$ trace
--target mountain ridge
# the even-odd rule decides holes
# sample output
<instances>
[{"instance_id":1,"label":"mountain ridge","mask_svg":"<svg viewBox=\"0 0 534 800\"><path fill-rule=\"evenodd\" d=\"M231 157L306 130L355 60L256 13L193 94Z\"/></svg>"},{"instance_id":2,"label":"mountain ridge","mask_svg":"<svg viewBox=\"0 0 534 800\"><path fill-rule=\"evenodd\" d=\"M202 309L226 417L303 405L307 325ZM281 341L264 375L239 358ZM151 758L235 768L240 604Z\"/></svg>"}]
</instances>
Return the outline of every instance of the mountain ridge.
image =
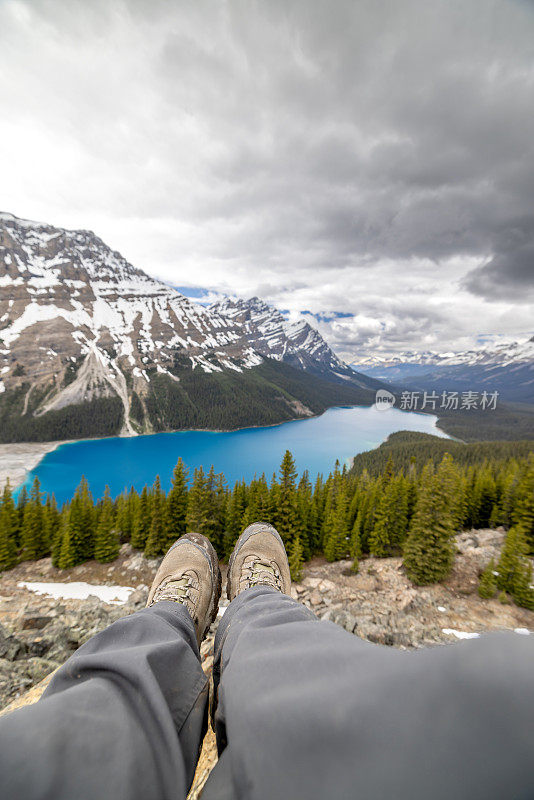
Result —
<instances>
[{"instance_id":1,"label":"mountain ridge","mask_svg":"<svg viewBox=\"0 0 534 800\"><path fill-rule=\"evenodd\" d=\"M469 350L458 353L438 353L430 351L418 354L406 353L390 359L375 358L352 365L368 376L410 389L421 389L464 391L498 391L502 399L509 402L534 403L534 336L526 341L512 341L477 350Z\"/></svg>"},{"instance_id":2,"label":"mountain ridge","mask_svg":"<svg viewBox=\"0 0 534 800\"><path fill-rule=\"evenodd\" d=\"M299 369L307 370L317 374L328 375L331 380L354 381L362 380L350 367L337 356L315 328L302 317L293 321L287 320L281 312L257 297L246 299L226 297L209 306L210 309L243 326L249 341L256 351L265 356L283 360Z\"/></svg>"},{"instance_id":3,"label":"mountain ridge","mask_svg":"<svg viewBox=\"0 0 534 800\"><path fill-rule=\"evenodd\" d=\"M65 421L71 439L77 420L90 409L91 424L82 419L79 435L131 434L190 427L238 427L243 424L264 424L310 415L335 403L370 402L378 382L353 373L306 322L286 326L281 313L256 298L242 303L257 307L248 321L231 312L229 303L219 309L195 303L176 290L140 271L89 230L68 230L0 213L0 417L3 441L47 437ZM277 328L276 347L267 334ZM261 304L262 321L256 317Z\"/></svg>"}]
</instances>

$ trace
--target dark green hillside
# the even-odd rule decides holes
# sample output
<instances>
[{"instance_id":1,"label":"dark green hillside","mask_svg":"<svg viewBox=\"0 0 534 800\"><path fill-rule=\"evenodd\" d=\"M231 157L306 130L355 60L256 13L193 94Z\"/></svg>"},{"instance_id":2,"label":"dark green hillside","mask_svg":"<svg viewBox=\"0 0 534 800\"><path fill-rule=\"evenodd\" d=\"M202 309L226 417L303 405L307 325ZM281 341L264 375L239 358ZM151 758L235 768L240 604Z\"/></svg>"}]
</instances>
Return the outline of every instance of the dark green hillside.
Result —
<instances>
[{"instance_id":1,"label":"dark green hillside","mask_svg":"<svg viewBox=\"0 0 534 800\"><path fill-rule=\"evenodd\" d=\"M494 411L480 410L461 411L457 410L448 412L439 410L439 427L451 436L470 442L481 441L501 440L516 441L521 439L534 440L534 405L522 403L499 404Z\"/></svg>"},{"instance_id":2,"label":"dark green hillside","mask_svg":"<svg viewBox=\"0 0 534 800\"><path fill-rule=\"evenodd\" d=\"M30 384L24 384L15 390L0 395L0 442L37 441L54 441L70 439L108 436L118 434L121 428L123 419L123 406L119 397L107 397L96 399L89 403L70 406L35 417L32 410L36 402L29 402L26 414L20 413Z\"/></svg>"},{"instance_id":3,"label":"dark green hillside","mask_svg":"<svg viewBox=\"0 0 534 800\"><path fill-rule=\"evenodd\" d=\"M177 370L175 380L152 369L148 370L150 378L148 394L142 398L132 391L130 414L132 423L139 432L164 431L194 428L225 429L274 424L307 415L304 406L316 415L333 405L372 404L375 392L354 386L336 383L294 368L287 364L268 359L260 365L240 373L232 371L205 373L198 368ZM17 389L0 394L0 442L43 441L109 436L119 434L123 421L123 407L119 397L103 398L37 416L32 413L47 392L30 392L26 413L22 413L30 384L24 384Z\"/></svg>"},{"instance_id":4,"label":"dark green hillside","mask_svg":"<svg viewBox=\"0 0 534 800\"><path fill-rule=\"evenodd\" d=\"M502 462L512 458L522 458L534 451L534 441L498 441L466 443L444 439L430 434L407 431L400 431L390 435L387 441L374 450L358 454L353 461L352 474L360 474L365 469L372 475L381 475L390 459L395 470L407 470L414 465L417 472L431 459L435 465L440 463L445 453L450 453L458 465L465 466L479 465L486 460Z\"/></svg>"},{"instance_id":5,"label":"dark green hillside","mask_svg":"<svg viewBox=\"0 0 534 800\"><path fill-rule=\"evenodd\" d=\"M151 424L156 431L187 428L229 429L257 425L274 424L304 415L301 404L317 415L330 406L341 404L371 404L374 400L374 393L356 387L341 385L293 368L287 364L267 359L261 365L240 373L230 371L211 373L187 370L177 373L179 383L166 376L156 374L151 377L150 392L145 402Z\"/></svg>"}]
</instances>

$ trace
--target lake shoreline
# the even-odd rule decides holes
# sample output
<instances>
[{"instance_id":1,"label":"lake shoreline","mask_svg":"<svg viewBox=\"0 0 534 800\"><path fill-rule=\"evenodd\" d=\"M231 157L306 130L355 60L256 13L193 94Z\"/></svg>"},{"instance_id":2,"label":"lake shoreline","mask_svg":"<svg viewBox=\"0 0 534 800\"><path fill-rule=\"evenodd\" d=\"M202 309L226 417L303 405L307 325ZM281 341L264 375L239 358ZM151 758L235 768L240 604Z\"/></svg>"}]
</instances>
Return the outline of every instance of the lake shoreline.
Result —
<instances>
[{"instance_id":1,"label":"lake shoreline","mask_svg":"<svg viewBox=\"0 0 534 800\"><path fill-rule=\"evenodd\" d=\"M303 421L321 416L332 408L371 407L369 406L332 406L319 413L296 417L266 425L250 425L242 427L222 429L200 428L192 428L141 433L122 432L111 436L95 437L49 442L28 442L0 443L0 491L3 491L5 484L9 479L11 490L16 490L24 483L29 473L38 466L40 462L45 456L64 445L82 442L88 442L119 438L138 438L173 433L191 433L198 432L219 434L263 428L272 428L284 425L289 422Z\"/></svg>"},{"instance_id":2,"label":"lake shoreline","mask_svg":"<svg viewBox=\"0 0 534 800\"><path fill-rule=\"evenodd\" d=\"M64 444L69 444L76 439L52 442L21 442L0 444L0 490L2 492L8 480L13 491L24 483L28 474L38 465L45 456Z\"/></svg>"},{"instance_id":3,"label":"lake shoreline","mask_svg":"<svg viewBox=\"0 0 534 800\"><path fill-rule=\"evenodd\" d=\"M30 472L35 469L46 456L64 445L84 443L117 439L139 439L161 435L199 433L226 434L254 430L279 428L291 422L304 422L322 417L328 412L337 409L371 409L374 405L359 405L350 405L331 406L319 413L303 417L295 417L275 423L264 425L250 425L242 427L223 429L193 428L137 434L123 432L114 436L97 437L49 442L23 442L0 444L0 492L9 478L10 486L13 491L19 489L26 480ZM438 417L424 412L404 412L411 415L436 417L434 427L443 435L448 438L453 438L440 428ZM350 456L348 460L349 466L355 456ZM374 447L378 447L384 442L380 442Z\"/></svg>"}]
</instances>

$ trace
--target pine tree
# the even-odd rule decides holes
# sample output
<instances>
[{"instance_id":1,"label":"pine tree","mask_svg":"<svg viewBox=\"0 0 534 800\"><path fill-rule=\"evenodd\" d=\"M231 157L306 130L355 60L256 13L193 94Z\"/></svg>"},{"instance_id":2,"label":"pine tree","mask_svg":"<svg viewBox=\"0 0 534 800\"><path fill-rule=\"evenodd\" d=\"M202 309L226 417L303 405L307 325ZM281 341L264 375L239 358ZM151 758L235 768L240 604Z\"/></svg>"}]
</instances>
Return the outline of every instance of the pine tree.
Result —
<instances>
[{"instance_id":1,"label":"pine tree","mask_svg":"<svg viewBox=\"0 0 534 800\"><path fill-rule=\"evenodd\" d=\"M192 498L191 509L188 502L188 526L190 530L196 530L204 534L214 546L217 552L222 553L224 546L223 540L224 536L224 526L226 506L226 484L224 478L221 474L215 474L213 465L206 476L202 472L198 476L198 483L196 487L194 478L191 490ZM190 523L194 527L189 527Z\"/></svg>"},{"instance_id":2,"label":"pine tree","mask_svg":"<svg viewBox=\"0 0 534 800\"><path fill-rule=\"evenodd\" d=\"M520 563L518 568L515 573L511 593L513 599L516 604L529 610L534 611L534 597L533 574L532 564L527 559L523 559Z\"/></svg>"},{"instance_id":3,"label":"pine tree","mask_svg":"<svg viewBox=\"0 0 534 800\"><path fill-rule=\"evenodd\" d=\"M456 530L454 508L456 476L452 458L446 454L436 473L434 473L432 462L427 463L422 473L421 482L416 509L409 534L404 547L404 563L408 576L414 583L422 585L437 582L446 578L452 569L454 554L453 538Z\"/></svg>"},{"instance_id":4,"label":"pine tree","mask_svg":"<svg viewBox=\"0 0 534 800\"><path fill-rule=\"evenodd\" d=\"M245 514L246 504L246 488L243 482L236 482L233 490L230 494L226 505L225 518L225 528L222 547L224 557L228 558L230 555L239 536L243 529L243 519Z\"/></svg>"},{"instance_id":5,"label":"pine tree","mask_svg":"<svg viewBox=\"0 0 534 800\"><path fill-rule=\"evenodd\" d=\"M246 501L246 509L242 519L242 527L245 528L250 524L260 521L266 521L270 519L269 506L269 490L264 473L261 478L253 480L248 489Z\"/></svg>"},{"instance_id":6,"label":"pine tree","mask_svg":"<svg viewBox=\"0 0 534 800\"><path fill-rule=\"evenodd\" d=\"M80 558L77 551L76 542L81 538L80 531L82 528L82 512L80 496L75 493L66 513L66 522L62 534L59 562L59 568L64 569L79 564L83 559Z\"/></svg>"},{"instance_id":7,"label":"pine tree","mask_svg":"<svg viewBox=\"0 0 534 800\"><path fill-rule=\"evenodd\" d=\"M519 478L519 467L518 463L515 459L511 459L500 471L497 482L497 494L498 498L493 508L490 519L490 527L502 526L509 528L513 523L513 515L515 507L517 486Z\"/></svg>"},{"instance_id":8,"label":"pine tree","mask_svg":"<svg viewBox=\"0 0 534 800\"><path fill-rule=\"evenodd\" d=\"M12 540L8 537L7 532L2 523L3 521L0 516L0 572L9 569L15 565L16 561L16 552Z\"/></svg>"},{"instance_id":9,"label":"pine tree","mask_svg":"<svg viewBox=\"0 0 534 800\"><path fill-rule=\"evenodd\" d=\"M407 479L406 477L407 485L406 489L407 495L407 532L410 526L411 520L415 511L416 502L417 498L417 491L416 482L414 478L410 475Z\"/></svg>"},{"instance_id":10,"label":"pine tree","mask_svg":"<svg viewBox=\"0 0 534 800\"><path fill-rule=\"evenodd\" d=\"M458 494L456 506L457 525L460 530L464 529L469 518L469 494L470 484L465 474L458 474Z\"/></svg>"},{"instance_id":11,"label":"pine tree","mask_svg":"<svg viewBox=\"0 0 534 800\"><path fill-rule=\"evenodd\" d=\"M374 526L369 538L369 551L371 555L381 558L387 557L392 554L394 535L394 525L396 509L395 504L396 494L395 487L391 474L385 475L380 487L379 498L377 503L374 521ZM387 464L391 466L391 460Z\"/></svg>"},{"instance_id":12,"label":"pine tree","mask_svg":"<svg viewBox=\"0 0 534 800\"><path fill-rule=\"evenodd\" d=\"M250 524L258 520L259 518L257 512L257 480L254 478L247 488L246 495L246 507L242 519L242 527L245 528Z\"/></svg>"},{"instance_id":13,"label":"pine tree","mask_svg":"<svg viewBox=\"0 0 534 800\"><path fill-rule=\"evenodd\" d=\"M166 508L167 546L168 548L179 538L186 533L186 521L188 498L188 473L181 458L180 457L174 469L171 489L167 497Z\"/></svg>"},{"instance_id":14,"label":"pine tree","mask_svg":"<svg viewBox=\"0 0 534 800\"><path fill-rule=\"evenodd\" d=\"M29 501L25 504L23 521L21 535L24 558L33 560L41 558L47 555L49 549L45 530L44 519L39 480L37 475L33 482Z\"/></svg>"},{"instance_id":15,"label":"pine tree","mask_svg":"<svg viewBox=\"0 0 534 800\"><path fill-rule=\"evenodd\" d=\"M120 542L126 542L131 540L132 533L136 514L136 501L137 497L133 486L128 494L124 493L117 498L115 515L116 519L115 524L120 538Z\"/></svg>"},{"instance_id":16,"label":"pine tree","mask_svg":"<svg viewBox=\"0 0 534 800\"><path fill-rule=\"evenodd\" d=\"M528 548L524 528L520 525L515 525L508 531L497 567L497 586L503 592L509 593L517 604L530 609L534 604L534 591L531 586L532 580L532 566L527 556Z\"/></svg>"},{"instance_id":17,"label":"pine tree","mask_svg":"<svg viewBox=\"0 0 534 800\"><path fill-rule=\"evenodd\" d=\"M269 487L269 507L268 520L275 528L279 529L279 517L278 519L280 504L280 487L275 473L273 473Z\"/></svg>"},{"instance_id":18,"label":"pine tree","mask_svg":"<svg viewBox=\"0 0 534 800\"><path fill-rule=\"evenodd\" d=\"M334 524L335 512L335 503L337 488L337 484L330 473L324 485L324 506L322 516L322 522L320 534L320 547L322 552L326 554L328 542L331 541L331 536ZM334 559L333 551L329 553L333 561Z\"/></svg>"},{"instance_id":19,"label":"pine tree","mask_svg":"<svg viewBox=\"0 0 534 800\"><path fill-rule=\"evenodd\" d=\"M279 482L280 490L277 518L278 523L277 528L283 541L286 545L291 542L294 537L300 533L298 522L296 490L296 481L297 473L293 457L289 450L286 450L280 468L280 478Z\"/></svg>"},{"instance_id":20,"label":"pine tree","mask_svg":"<svg viewBox=\"0 0 534 800\"><path fill-rule=\"evenodd\" d=\"M188 500L187 513L186 517L188 530L200 533L204 533L207 527L209 515L209 485L208 476L204 473L202 465L194 470L193 480L189 491Z\"/></svg>"},{"instance_id":21,"label":"pine tree","mask_svg":"<svg viewBox=\"0 0 534 800\"><path fill-rule=\"evenodd\" d=\"M224 550L224 541L226 512L228 488L223 474L219 473L214 476L214 483L211 490L210 501L211 529L208 535L214 546L218 554L222 557Z\"/></svg>"},{"instance_id":22,"label":"pine tree","mask_svg":"<svg viewBox=\"0 0 534 800\"><path fill-rule=\"evenodd\" d=\"M348 509L347 520L348 525L352 531L352 529L356 520L362 499L362 487L357 482L352 494Z\"/></svg>"},{"instance_id":23,"label":"pine tree","mask_svg":"<svg viewBox=\"0 0 534 800\"><path fill-rule=\"evenodd\" d=\"M291 578L294 581L299 583L302 578L302 570L304 561L303 554L303 549L298 535L294 539L290 547L289 558L289 563Z\"/></svg>"},{"instance_id":24,"label":"pine tree","mask_svg":"<svg viewBox=\"0 0 534 800\"><path fill-rule=\"evenodd\" d=\"M70 507L68 523L69 533L68 537L74 560L74 564L79 564L94 557L95 519L95 513L93 499L86 479L83 477L77 489Z\"/></svg>"},{"instance_id":25,"label":"pine tree","mask_svg":"<svg viewBox=\"0 0 534 800\"><path fill-rule=\"evenodd\" d=\"M350 545L350 533L347 524L348 498L343 488L339 493L336 502L336 508L334 522L335 554L335 559L339 560L347 557Z\"/></svg>"},{"instance_id":26,"label":"pine tree","mask_svg":"<svg viewBox=\"0 0 534 800\"><path fill-rule=\"evenodd\" d=\"M26 485L24 484L20 490L18 496L17 502L18 522L19 532L22 528L25 507L29 499Z\"/></svg>"},{"instance_id":27,"label":"pine tree","mask_svg":"<svg viewBox=\"0 0 534 800\"><path fill-rule=\"evenodd\" d=\"M324 553L327 560L333 562L346 557L350 545L349 536L349 532L347 528L347 517L348 505L346 496L344 490L341 489L338 493L334 505L332 505L329 511Z\"/></svg>"},{"instance_id":28,"label":"pine tree","mask_svg":"<svg viewBox=\"0 0 534 800\"><path fill-rule=\"evenodd\" d=\"M96 560L102 563L107 563L116 559L119 552L119 539L118 532L115 526L115 517L113 504L109 492L109 486L106 486L99 519L95 542L94 553Z\"/></svg>"},{"instance_id":29,"label":"pine tree","mask_svg":"<svg viewBox=\"0 0 534 800\"><path fill-rule=\"evenodd\" d=\"M263 472L257 483L257 490L255 502L256 505L255 510L256 518L252 521L266 521L269 519L270 503L270 494L265 474Z\"/></svg>"},{"instance_id":30,"label":"pine tree","mask_svg":"<svg viewBox=\"0 0 534 800\"><path fill-rule=\"evenodd\" d=\"M322 475L319 475L316 480L313 493L312 501L313 507L314 531L312 547L312 552L316 553L321 551L322 539L321 533L323 528L325 508L326 498L326 490Z\"/></svg>"},{"instance_id":31,"label":"pine tree","mask_svg":"<svg viewBox=\"0 0 534 800\"><path fill-rule=\"evenodd\" d=\"M533 568L531 563L523 565L521 569L516 576L512 593L512 597L516 605L534 612L534 589Z\"/></svg>"},{"instance_id":32,"label":"pine tree","mask_svg":"<svg viewBox=\"0 0 534 800\"><path fill-rule=\"evenodd\" d=\"M497 585L495 564L493 558L489 563L482 573L479 583L478 590L479 596L484 599L490 599L494 597L497 591Z\"/></svg>"},{"instance_id":33,"label":"pine tree","mask_svg":"<svg viewBox=\"0 0 534 800\"><path fill-rule=\"evenodd\" d=\"M19 516L17 508L14 501L9 478L8 477L5 484L2 497L2 511L8 516L9 534L16 544L19 540Z\"/></svg>"},{"instance_id":34,"label":"pine tree","mask_svg":"<svg viewBox=\"0 0 534 800\"><path fill-rule=\"evenodd\" d=\"M375 524L377 508L380 500L380 493L381 483L380 479L376 479L370 482L365 498L362 503L361 512L360 537L362 552L370 552L370 540Z\"/></svg>"},{"instance_id":35,"label":"pine tree","mask_svg":"<svg viewBox=\"0 0 534 800\"><path fill-rule=\"evenodd\" d=\"M65 533L68 523L68 507L64 506L61 513L59 515L59 524L51 545L51 550L52 564L59 569L61 566L60 562L63 543L66 535Z\"/></svg>"},{"instance_id":36,"label":"pine tree","mask_svg":"<svg viewBox=\"0 0 534 800\"><path fill-rule=\"evenodd\" d=\"M47 543L49 551L52 552L59 536L60 522L60 516L54 495L49 495L47 498L44 509L44 538Z\"/></svg>"},{"instance_id":37,"label":"pine tree","mask_svg":"<svg viewBox=\"0 0 534 800\"><path fill-rule=\"evenodd\" d=\"M513 585L515 573L518 569L521 559L526 555L526 546L523 533L519 526L513 526L507 533L501 552L500 558L497 567L497 585L500 590L510 592Z\"/></svg>"},{"instance_id":38,"label":"pine tree","mask_svg":"<svg viewBox=\"0 0 534 800\"><path fill-rule=\"evenodd\" d=\"M0 571L10 569L16 562L18 520L18 516L12 496L9 480L7 480L4 488L2 502L0 509Z\"/></svg>"},{"instance_id":39,"label":"pine tree","mask_svg":"<svg viewBox=\"0 0 534 800\"><path fill-rule=\"evenodd\" d=\"M491 516L496 499L496 487L492 472L489 464L485 464L476 471L471 491L471 503L470 516L469 520L472 527L477 528L487 527Z\"/></svg>"},{"instance_id":40,"label":"pine tree","mask_svg":"<svg viewBox=\"0 0 534 800\"><path fill-rule=\"evenodd\" d=\"M72 540L72 535L73 529L71 526L71 519L72 507L75 502L74 498L68 511L65 515L61 527L62 531L61 544L58 561L58 567L61 569L68 569L76 564L75 552Z\"/></svg>"},{"instance_id":41,"label":"pine tree","mask_svg":"<svg viewBox=\"0 0 534 800\"><path fill-rule=\"evenodd\" d=\"M515 507L513 515L514 523L520 525L524 532L526 540L528 551L534 554L534 454L531 454L525 472L518 482L515 503Z\"/></svg>"},{"instance_id":42,"label":"pine tree","mask_svg":"<svg viewBox=\"0 0 534 800\"><path fill-rule=\"evenodd\" d=\"M392 543L395 548L401 549L407 536L409 520L408 514L409 506L409 493L410 489L408 480L401 474L395 478L394 485L394 497L395 513L393 521L392 539Z\"/></svg>"},{"instance_id":43,"label":"pine tree","mask_svg":"<svg viewBox=\"0 0 534 800\"><path fill-rule=\"evenodd\" d=\"M312 488L307 470L305 470L302 475L297 487L295 495L296 519L295 536L299 537L305 560L311 558L312 552L311 538L312 538L311 526L312 506Z\"/></svg>"},{"instance_id":44,"label":"pine tree","mask_svg":"<svg viewBox=\"0 0 534 800\"><path fill-rule=\"evenodd\" d=\"M349 556L357 562L362 554L361 540L360 536L361 524L361 513L358 512L351 531L349 550Z\"/></svg>"},{"instance_id":45,"label":"pine tree","mask_svg":"<svg viewBox=\"0 0 534 800\"><path fill-rule=\"evenodd\" d=\"M151 526L151 499L146 484L142 491L136 510L135 516L133 521L131 543L132 547L140 550L144 550Z\"/></svg>"},{"instance_id":46,"label":"pine tree","mask_svg":"<svg viewBox=\"0 0 534 800\"><path fill-rule=\"evenodd\" d=\"M147 558L153 558L159 556L164 552L167 541L167 536L165 524L165 499L161 489L160 479L157 475L153 488L151 505L152 509L151 520L151 525L144 552Z\"/></svg>"}]
</instances>

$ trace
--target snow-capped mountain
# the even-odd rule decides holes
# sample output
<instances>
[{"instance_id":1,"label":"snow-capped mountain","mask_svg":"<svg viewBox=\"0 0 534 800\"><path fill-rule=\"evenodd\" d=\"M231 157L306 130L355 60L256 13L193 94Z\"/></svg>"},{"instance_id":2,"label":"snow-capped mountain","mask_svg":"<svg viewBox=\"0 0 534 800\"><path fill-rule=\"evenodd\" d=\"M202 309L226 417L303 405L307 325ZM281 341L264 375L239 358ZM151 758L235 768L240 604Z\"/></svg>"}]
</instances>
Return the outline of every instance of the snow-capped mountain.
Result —
<instances>
[{"instance_id":1,"label":"snow-capped mountain","mask_svg":"<svg viewBox=\"0 0 534 800\"><path fill-rule=\"evenodd\" d=\"M288 363L297 368L320 374L327 375L331 379L357 381L359 385L366 385L347 364L340 360L318 332L304 318L289 322L282 313L256 296L247 300L226 298L211 305L209 309L215 313L224 317L241 328L254 351L264 356Z\"/></svg>"},{"instance_id":2,"label":"snow-capped mountain","mask_svg":"<svg viewBox=\"0 0 534 800\"><path fill-rule=\"evenodd\" d=\"M509 341L478 350L471 350L455 353L451 352L439 353L427 351L419 354L408 352L391 359L374 358L354 364L354 368L372 377L411 387L437 388L459 390L499 391L504 400L534 403L534 336L527 341Z\"/></svg>"},{"instance_id":3,"label":"snow-capped mountain","mask_svg":"<svg viewBox=\"0 0 534 800\"><path fill-rule=\"evenodd\" d=\"M492 346L481 349L451 352L422 351L424 352L404 351L393 357L370 356L352 365L356 369L361 369L368 372L370 369L377 370L403 365L408 366L427 366L498 364L504 366L519 363L534 361L534 336L527 341L518 342L514 340L503 343L497 343Z\"/></svg>"},{"instance_id":4,"label":"snow-capped mountain","mask_svg":"<svg viewBox=\"0 0 534 800\"><path fill-rule=\"evenodd\" d=\"M0 422L24 417L13 437L51 438L48 421L55 420L54 433L63 417L57 413L75 408L80 419L84 404L93 404L93 416L119 415L124 433L192 425L211 427L207 416L195 412L204 404L217 424L228 424L226 410L230 404L221 387L257 371L282 360L302 370L317 371L335 381L342 372L355 377L347 381L353 386L372 387L374 382L356 375L338 360L318 333L308 325L278 326L276 337L266 318L284 318L273 309L264 312L264 324L233 313L225 306L207 308L191 301L174 289L135 268L90 231L70 231L0 213ZM281 388L276 397L279 418L310 414L304 389L301 397ZM222 379L209 385L210 403L206 401L208 375ZM256 421L252 410L245 422ZM97 431L107 431L104 419ZM265 381L263 404L269 391ZM261 301L248 301L261 307Z\"/></svg>"},{"instance_id":5,"label":"snow-capped mountain","mask_svg":"<svg viewBox=\"0 0 534 800\"><path fill-rule=\"evenodd\" d=\"M245 332L250 342L255 344L257 350L278 360L293 360L295 364L303 368L314 362L323 363L331 369L345 369L345 365L339 360L317 331L304 320L291 323L286 320L283 314L257 297L246 300L226 298L208 307L213 311L238 324Z\"/></svg>"}]
</instances>

